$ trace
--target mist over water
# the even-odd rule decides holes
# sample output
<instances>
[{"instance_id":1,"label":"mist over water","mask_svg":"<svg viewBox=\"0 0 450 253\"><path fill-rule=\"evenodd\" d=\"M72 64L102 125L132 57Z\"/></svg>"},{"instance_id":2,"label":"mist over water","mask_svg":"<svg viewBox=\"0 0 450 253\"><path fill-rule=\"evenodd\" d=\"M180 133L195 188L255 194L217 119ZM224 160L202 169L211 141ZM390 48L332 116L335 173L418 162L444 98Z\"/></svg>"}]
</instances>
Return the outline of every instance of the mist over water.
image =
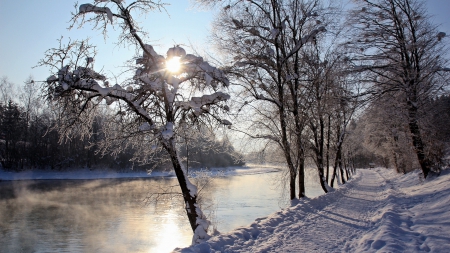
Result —
<instances>
[{"instance_id":1,"label":"mist over water","mask_svg":"<svg viewBox=\"0 0 450 253\"><path fill-rule=\"evenodd\" d=\"M0 252L169 252L176 247L188 246L191 242L192 234L181 200L176 198L159 201L157 205L151 204L146 205L143 201L149 193L161 191L177 184L176 179L170 178L151 178L147 179L61 180L52 180L0 182ZM203 207L218 230L223 233L240 226L248 225L257 218L266 216L286 206L288 201L282 198L282 187L276 187L275 179L280 177L280 172L263 174L220 177L212 179L208 185L203 188ZM316 191L313 185L311 192Z\"/></svg>"}]
</instances>

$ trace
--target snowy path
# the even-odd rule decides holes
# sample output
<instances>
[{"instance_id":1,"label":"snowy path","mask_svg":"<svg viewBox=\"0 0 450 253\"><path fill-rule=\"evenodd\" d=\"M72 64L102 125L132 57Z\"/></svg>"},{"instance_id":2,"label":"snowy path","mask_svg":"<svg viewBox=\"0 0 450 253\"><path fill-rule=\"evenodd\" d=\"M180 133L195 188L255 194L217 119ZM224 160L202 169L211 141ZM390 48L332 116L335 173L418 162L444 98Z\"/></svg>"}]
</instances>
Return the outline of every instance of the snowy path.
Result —
<instances>
[{"instance_id":1,"label":"snowy path","mask_svg":"<svg viewBox=\"0 0 450 253\"><path fill-rule=\"evenodd\" d=\"M384 188L383 184L384 180L376 171L365 171L364 176L359 177L351 182L352 188L334 196L331 203L327 201L322 205L309 205L311 209L308 215L302 219L302 211L297 217L300 221L294 226L287 226L275 231L273 237L267 241L272 246L265 248L260 248L257 250L272 252L297 252L304 251L298 248L300 244L302 249L308 249L307 252L335 252L350 251L349 246L350 242L365 232L370 226L371 211L380 205L380 196ZM282 243L275 243L276 240Z\"/></svg>"},{"instance_id":2,"label":"snowy path","mask_svg":"<svg viewBox=\"0 0 450 253\"><path fill-rule=\"evenodd\" d=\"M185 249L176 249L175 252L189 253L238 252L450 252L450 175L449 171L445 171L440 177L428 179L424 182L420 178L417 171L403 176L384 169L374 170L360 170L351 181L334 192L323 195L317 198L302 200L299 204L276 213L268 217L258 219L248 227L239 228L231 232L211 238L208 242Z\"/></svg>"}]
</instances>

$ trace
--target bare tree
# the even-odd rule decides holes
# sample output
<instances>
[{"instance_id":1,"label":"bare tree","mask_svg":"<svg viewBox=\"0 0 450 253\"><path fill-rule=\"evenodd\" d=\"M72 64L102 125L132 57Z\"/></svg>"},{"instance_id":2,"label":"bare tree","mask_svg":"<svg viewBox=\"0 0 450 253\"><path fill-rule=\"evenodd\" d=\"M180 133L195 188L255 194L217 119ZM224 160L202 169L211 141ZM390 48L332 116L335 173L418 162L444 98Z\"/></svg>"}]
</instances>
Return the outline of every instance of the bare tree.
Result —
<instances>
[{"instance_id":1,"label":"bare tree","mask_svg":"<svg viewBox=\"0 0 450 253\"><path fill-rule=\"evenodd\" d=\"M132 2L128 5L119 0L111 1L95 1L91 4L83 4L78 7L78 12L73 15L74 26L78 20L81 27L84 23L91 23L106 34L109 24L117 25L121 32L117 42L136 46L135 64L130 64L131 77L123 83L112 85L107 81L107 77L92 68L96 49L86 41L71 41L65 45L60 41L59 47L48 50L39 65L49 66L53 74L44 83L47 99L59 107L61 111L62 133L67 134L77 132L85 136L96 114L96 110L106 104L117 113L115 118L117 131L115 139L119 142L125 138L132 139L139 139L143 149L137 152L162 148L170 159L181 189L187 216L194 234L193 244L208 238L207 232L209 224L198 203L197 187L191 183L179 157L176 141L180 124L200 124L209 119L225 125L232 125L228 120L219 118L220 113L225 111L225 103L230 97L227 93L220 92L219 88L228 86L228 80L221 70L210 65L200 57L187 53L184 49L178 46L169 49L165 56L156 53L151 45L145 44L141 29L131 13L138 12L145 13L150 10L163 7L162 3L144 0ZM120 123L125 118L129 124L125 125Z\"/></svg>"},{"instance_id":2,"label":"bare tree","mask_svg":"<svg viewBox=\"0 0 450 253\"><path fill-rule=\"evenodd\" d=\"M444 68L448 61L442 57L445 47L443 41L446 34L438 31L436 26L430 24L423 2L418 0L360 0L356 1L357 7L350 14L352 41L348 43L348 47L353 47L354 52L350 59L355 65L354 71L366 71L370 73L365 80L373 84L372 92L378 95L382 95L391 92L399 92L403 94L399 103L403 103L407 111L407 120L412 142L424 177L427 176L433 164L430 158L426 156L425 145L419 122L420 118L418 113L427 99L438 94L443 87L447 85L449 80L448 69Z\"/></svg>"},{"instance_id":3,"label":"bare tree","mask_svg":"<svg viewBox=\"0 0 450 253\"><path fill-rule=\"evenodd\" d=\"M6 76L3 76L0 80L0 97L1 101L0 102L5 105L7 104L9 100L11 100L14 96L13 94L15 93L12 82L10 82Z\"/></svg>"},{"instance_id":4,"label":"bare tree","mask_svg":"<svg viewBox=\"0 0 450 253\"><path fill-rule=\"evenodd\" d=\"M304 115L302 111L301 66L301 49L306 45L314 41L325 29L322 18L318 15L322 11L319 0L291 0L279 1L227 1L222 4L223 9L215 23L214 40L219 48L233 64L229 71L235 84L240 87L239 93L241 108L247 108L255 114L246 120L252 127L250 131L258 131L254 134L247 132L254 139L263 139L276 144L283 151L283 155L289 171L289 178L290 198L294 199L296 195L295 187L297 174L299 174L299 197L304 197L304 182L305 142L302 138L305 126L303 119ZM216 1L205 1L209 3Z\"/></svg>"},{"instance_id":5,"label":"bare tree","mask_svg":"<svg viewBox=\"0 0 450 253\"><path fill-rule=\"evenodd\" d=\"M405 104L396 102L403 99L403 93L399 92L392 92L374 101L368 105L359 119L359 123L363 129L363 136L361 136L363 146L375 154L385 158L389 165L396 169L397 172L406 173L419 166L411 143L410 132L408 128L408 112Z\"/></svg>"}]
</instances>

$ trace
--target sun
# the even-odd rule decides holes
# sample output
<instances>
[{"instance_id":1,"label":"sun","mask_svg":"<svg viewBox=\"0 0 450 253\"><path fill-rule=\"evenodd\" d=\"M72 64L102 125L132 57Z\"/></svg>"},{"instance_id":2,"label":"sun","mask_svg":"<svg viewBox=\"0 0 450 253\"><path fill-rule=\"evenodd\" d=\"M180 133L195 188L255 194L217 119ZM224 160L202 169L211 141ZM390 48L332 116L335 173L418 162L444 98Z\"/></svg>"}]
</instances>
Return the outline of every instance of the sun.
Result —
<instances>
[{"instance_id":1,"label":"sun","mask_svg":"<svg viewBox=\"0 0 450 253\"><path fill-rule=\"evenodd\" d=\"M173 57L166 61L166 68L169 72L176 73L180 71L181 67L180 57Z\"/></svg>"}]
</instances>

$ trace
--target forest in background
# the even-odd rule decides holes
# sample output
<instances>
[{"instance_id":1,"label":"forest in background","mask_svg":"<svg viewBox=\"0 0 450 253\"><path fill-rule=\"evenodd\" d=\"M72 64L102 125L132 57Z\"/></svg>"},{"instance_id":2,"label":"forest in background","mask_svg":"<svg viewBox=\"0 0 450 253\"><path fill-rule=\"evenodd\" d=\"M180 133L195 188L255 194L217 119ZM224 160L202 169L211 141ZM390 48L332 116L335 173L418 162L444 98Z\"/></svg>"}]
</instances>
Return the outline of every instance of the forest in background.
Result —
<instances>
[{"instance_id":1,"label":"forest in background","mask_svg":"<svg viewBox=\"0 0 450 253\"><path fill-rule=\"evenodd\" d=\"M112 148L105 150L101 148L101 141L105 138L103 125L106 125L111 113L106 106L95 118L91 126L92 131L86 136L75 135L63 136L58 130L58 110L45 102L37 85L29 78L23 85L11 84L6 77L2 77L0 84L1 99L0 104L0 159L2 168L9 171L19 171L37 169L64 171L83 168L96 169L103 169L119 171L141 171L170 169L170 165L164 152L156 152L154 156L159 159L143 160L136 155L137 150L129 146L123 149ZM184 162L189 168L203 168L241 166L245 164L242 155L236 151L226 137L219 140L211 130L204 128L200 134L192 135L185 138L179 148Z\"/></svg>"}]
</instances>

